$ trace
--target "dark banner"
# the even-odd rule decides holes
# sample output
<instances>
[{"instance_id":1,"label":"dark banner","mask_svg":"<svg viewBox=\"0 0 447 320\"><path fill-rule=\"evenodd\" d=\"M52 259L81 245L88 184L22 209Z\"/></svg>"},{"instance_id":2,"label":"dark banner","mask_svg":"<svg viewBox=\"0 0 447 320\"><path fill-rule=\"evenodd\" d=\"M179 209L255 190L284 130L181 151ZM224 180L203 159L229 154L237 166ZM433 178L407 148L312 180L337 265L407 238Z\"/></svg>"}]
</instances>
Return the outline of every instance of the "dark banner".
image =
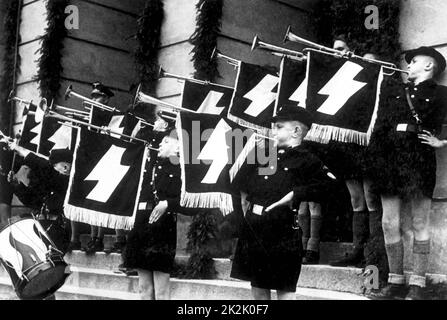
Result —
<instances>
[{"instance_id":1,"label":"dark banner","mask_svg":"<svg viewBox=\"0 0 447 320\"><path fill-rule=\"evenodd\" d=\"M326 143L331 140L366 145L373 126L378 104L378 100L383 74L380 66L362 61L335 57L315 52L310 52L308 58L308 75L306 108L314 115L314 124L306 139Z\"/></svg>"},{"instance_id":2,"label":"dark banner","mask_svg":"<svg viewBox=\"0 0 447 320\"><path fill-rule=\"evenodd\" d=\"M193 81L187 80L184 83L182 98L182 107L188 109L201 113L212 114L226 116L234 90L235 89L211 83L205 84Z\"/></svg>"},{"instance_id":3,"label":"dark banner","mask_svg":"<svg viewBox=\"0 0 447 320\"><path fill-rule=\"evenodd\" d=\"M277 104L275 110L276 111L283 105L292 102L297 104L297 106L305 107L307 90L307 82L305 81L306 75L306 63L297 61L284 57L282 60L280 70L280 81L279 85L278 94Z\"/></svg>"},{"instance_id":4,"label":"dark banner","mask_svg":"<svg viewBox=\"0 0 447 320\"><path fill-rule=\"evenodd\" d=\"M251 128L259 129L264 131L271 128L271 119L274 113L274 109L276 101L279 79L277 73L269 68L242 62L241 61L235 88L228 114L228 119L234 121L240 125Z\"/></svg>"},{"instance_id":5,"label":"dark banner","mask_svg":"<svg viewBox=\"0 0 447 320\"><path fill-rule=\"evenodd\" d=\"M67 217L72 220L115 229L130 229L133 225L137 208L141 185L144 162L146 158L144 145L140 143L131 143L109 136L97 133L81 128L78 136L73 166L70 178L70 187L65 202L64 212Z\"/></svg>"}]
</instances>

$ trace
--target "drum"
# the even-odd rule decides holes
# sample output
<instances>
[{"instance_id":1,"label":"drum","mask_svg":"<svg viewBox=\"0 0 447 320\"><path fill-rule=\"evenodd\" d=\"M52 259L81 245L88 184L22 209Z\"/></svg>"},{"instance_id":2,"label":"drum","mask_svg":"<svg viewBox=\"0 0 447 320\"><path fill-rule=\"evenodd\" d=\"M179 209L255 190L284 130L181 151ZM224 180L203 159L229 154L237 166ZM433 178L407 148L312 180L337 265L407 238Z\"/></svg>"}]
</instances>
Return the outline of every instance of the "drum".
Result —
<instances>
[{"instance_id":1,"label":"drum","mask_svg":"<svg viewBox=\"0 0 447 320\"><path fill-rule=\"evenodd\" d=\"M11 219L9 225L3 228L0 232L0 260L10 276L16 292L19 298L24 300L39 299L45 298L57 291L64 283L69 274L69 269L67 263L63 260L63 255L54 244L42 227L32 216L22 216Z\"/></svg>"}]
</instances>

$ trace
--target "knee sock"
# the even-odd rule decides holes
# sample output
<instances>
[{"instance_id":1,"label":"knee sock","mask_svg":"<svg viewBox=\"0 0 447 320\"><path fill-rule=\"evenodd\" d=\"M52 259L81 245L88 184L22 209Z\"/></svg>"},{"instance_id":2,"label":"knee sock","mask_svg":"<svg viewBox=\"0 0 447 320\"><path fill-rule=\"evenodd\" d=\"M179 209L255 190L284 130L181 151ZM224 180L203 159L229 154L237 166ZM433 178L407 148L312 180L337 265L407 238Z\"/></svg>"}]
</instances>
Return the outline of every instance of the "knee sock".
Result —
<instances>
[{"instance_id":1,"label":"knee sock","mask_svg":"<svg viewBox=\"0 0 447 320\"><path fill-rule=\"evenodd\" d=\"M378 236L383 238L382 219L382 211L380 210L369 211L369 236L372 238Z\"/></svg>"},{"instance_id":2,"label":"knee sock","mask_svg":"<svg viewBox=\"0 0 447 320\"><path fill-rule=\"evenodd\" d=\"M363 249L364 246L368 238L369 233L368 229L369 229L368 223L369 215L368 211L364 210L366 211L357 211L353 213L353 219L352 223L353 231L353 239L354 249Z\"/></svg>"},{"instance_id":3,"label":"knee sock","mask_svg":"<svg viewBox=\"0 0 447 320\"><path fill-rule=\"evenodd\" d=\"M426 283L425 282L427 269L428 265L428 261L430 250L430 240L420 241L414 240L413 247L413 273L410 277L409 285L416 285L421 287L425 287Z\"/></svg>"},{"instance_id":4,"label":"knee sock","mask_svg":"<svg viewBox=\"0 0 447 320\"><path fill-rule=\"evenodd\" d=\"M404 276L403 263L404 250L402 241L396 242L398 243L385 244L388 259L389 269L389 278L388 282L396 284L404 284L405 280Z\"/></svg>"},{"instance_id":5,"label":"knee sock","mask_svg":"<svg viewBox=\"0 0 447 320\"><path fill-rule=\"evenodd\" d=\"M316 251L314 252L319 252L320 238L320 231L322 223L322 217L320 216L311 216L310 223L310 238L307 245L307 250Z\"/></svg>"},{"instance_id":6,"label":"knee sock","mask_svg":"<svg viewBox=\"0 0 447 320\"><path fill-rule=\"evenodd\" d=\"M304 249L306 249L310 236L310 215L308 214L302 214L298 215L298 222L301 228L303 233L302 238L302 244Z\"/></svg>"}]
</instances>

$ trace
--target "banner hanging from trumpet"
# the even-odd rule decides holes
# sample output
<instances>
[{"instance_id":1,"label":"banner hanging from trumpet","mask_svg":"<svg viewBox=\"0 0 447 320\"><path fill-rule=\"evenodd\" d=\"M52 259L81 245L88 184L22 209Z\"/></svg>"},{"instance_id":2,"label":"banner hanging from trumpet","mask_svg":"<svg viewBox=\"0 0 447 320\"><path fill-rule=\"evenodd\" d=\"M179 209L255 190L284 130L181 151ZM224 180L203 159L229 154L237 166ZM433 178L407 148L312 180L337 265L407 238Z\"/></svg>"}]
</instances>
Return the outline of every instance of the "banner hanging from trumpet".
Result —
<instances>
[{"instance_id":1,"label":"banner hanging from trumpet","mask_svg":"<svg viewBox=\"0 0 447 320\"><path fill-rule=\"evenodd\" d=\"M43 119L42 126L39 147L38 152L43 155L49 156L52 150L63 149L68 149L74 152L74 146L75 148L77 130L70 127L62 124L56 119L46 117Z\"/></svg>"},{"instance_id":2,"label":"banner hanging from trumpet","mask_svg":"<svg viewBox=\"0 0 447 320\"><path fill-rule=\"evenodd\" d=\"M383 68L379 65L373 64L357 59L342 59L317 52L308 52L307 91L306 107L314 116L314 122L305 139L325 143L333 141L363 145L367 145L375 122L379 102L381 85L383 78Z\"/></svg>"},{"instance_id":3,"label":"banner hanging from trumpet","mask_svg":"<svg viewBox=\"0 0 447 320\"><path fill-rule=\"evenodd\" d=\"M65 201L64 208L65 216L71 220L114 229L131 229L135 220L140 194L145 161L147 154L147 148L141 143L136 144L127 142L107 135L97 133L81 127L78 136L68 190Z\"/></svg>"},{"instance_id":4,"label":"banner hanging from trumpet","mask_svg":"<svg viewBox=\"0 0 447 320\"><path fill-rule=\"evenodd\" d=\"M243 62L240 62L236 84L228 114L228 119L244 127L253 128L266 132L271 128L271 119L274 114L274 109L278 88L279 78L276 72L264 67Z\"/></svg>"},{"instance_id":5,"label":"banner hanging from trumpet","mask_svg":"<svg viewBox=\"0 0 447 320\"><path fill-rule=\"evenodd\" d=\"M26 149L34 152L38 152L39 146L41 139L42 124L44 117L44 113L36 104L30 103L25 105L22 114L22 119L21 136L19 140L19 145Z\"/></svg>"},{"instance_id":6,"label":"banner hanging from trumpet","mask_svg":"<svg viewBox=\"0 0 447 320\"><path fill-rule=\"evenodd\" d=\"M210 83L203 84L196 81L186 80L185 79L183 88L181 102L182 100L182 107L200 113L212 114L226 116L234 90L231 88Z\"/></svg>"},{"instance_id":7,"label":"banner hanging from trumpet","mask_svg":"<svg viewBox=\"0 0 447 320\"><path fill-rule=\"evenodd\" d=\"M276 101L275 114L279 106L292 102L301 107L306 107L307 86L306 75L306 64L286 57L284 57L281 62L280 71L280 79L278 93L278 97Z\"/></svg>"}]
</instances>

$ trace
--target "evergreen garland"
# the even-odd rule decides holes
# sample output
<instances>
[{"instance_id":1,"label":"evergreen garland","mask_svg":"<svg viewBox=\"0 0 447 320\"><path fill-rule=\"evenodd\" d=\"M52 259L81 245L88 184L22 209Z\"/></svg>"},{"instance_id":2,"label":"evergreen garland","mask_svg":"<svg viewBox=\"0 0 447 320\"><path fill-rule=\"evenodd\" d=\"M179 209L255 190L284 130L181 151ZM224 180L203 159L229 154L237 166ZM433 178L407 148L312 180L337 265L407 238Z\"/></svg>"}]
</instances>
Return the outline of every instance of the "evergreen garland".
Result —
<instances>
[{"instance_id":1,"label":"evergreen garland","mask_svg":"<svg viewBox=\"0 0 447 320\"><path fill-rule=\"evenodd\" d=\"M140 82L144 87L144 91L151 93L155 92L156 81L158 78L158 55L161 42L160 38L162 23L164 18L163 1L159 0L148 0L141 16L138 20L138 29L135 37L138 44L134 54L135 61Z\"/></svg>"},{"instance_id":2,"label":"evergreen garland","mask_svg":"<svg viewBox=\"0 0 447 320\"><path fill-rule=\"evenodd\" d=\"M212 52L217 46L217 39L220 32L222 15L223 0L199 0L196 6L198 13L196 20L196 29L190 38L190 42L194 47L191 52L193 56L192 60L196 71L194 77L197 79L212 81L219 76L217 59L215 58L211 59Z\"/></svg>"},{"instance_id":3,"label":"evergreen garland","mask_svg":"<svg viewBox=\"0 0 447 320\"><path fill-rule=\"evenodd\" d=\"M11 124L9 123L11 114L10 104L8 102L9 93L14 89L15 85L12 80L14 78L14 72L16 72L16 77L20 72L18 67L20 64L20 56L17 57L17 65L15 65L16 43L17 37L20 43L20 34L17 35L18 11L20 8L19 4L20 2L16 0L9 0L9 4L3 25L4 26L3 37L3 42L5 46L5 51L2 62L4 67L4 71L1 79L0 98L1 107L0 114L0 129L4 132L8 132L8 129Z\"/></svg>"},{"instance_id":4,"label":"evergreen garland","mask_svg":"<svg viewBox=\"0 0 447 320\"><path fill-rule=\"evenodd\" d=\"M347 36L350 48L358 55L362 55L369 52L377 54L381 60L397 63L401 52L401 47L399 41L399 27L400 1L394 0L322 0L316 17L318 38L319 42L327 46L332 47L333 38L338 35L343 34ZM379 11L379 28L370 30L365 27L365 20L369 14L365 13L365 8L370 5L375 5Z\"/></svg>"},{"instance_id":5,"label":"evergreen garland","mask_svg":"<svg viewBox=\"0 0 447 320\"><path fill-rule=\"evenodd\" d=\"M65 26L65 21L66 17L65 10L69 3L69 0L50 0L46 2L47 18L48 24L43 37L41 47L37 52L41 54L41 56L38 60L38 70L36 78L39 82L39 86L41 97L46 98L50 101L58 96L59 90L61 86L61 79L63 70L62 61L62 51L64 47L63 41L67 37L68 32Z\"/></svg>"},{"instance_id":6,"label":"evergreen garland","mask_svg":"<svg viewBox=\"0 0 447 320\"><path fill-rule=\"evenodd\" d=\"M187 236L188 240L187 248L191 255L188 261L185 272L187 278L198 279L211 279L215 278L216 273L213 260L209 251L209 242L216 237L217 228L214 214L213 214L212 210L201 209L198 214L193 217L193 220L189 228Z\"/></svg>"}]
</instances>

